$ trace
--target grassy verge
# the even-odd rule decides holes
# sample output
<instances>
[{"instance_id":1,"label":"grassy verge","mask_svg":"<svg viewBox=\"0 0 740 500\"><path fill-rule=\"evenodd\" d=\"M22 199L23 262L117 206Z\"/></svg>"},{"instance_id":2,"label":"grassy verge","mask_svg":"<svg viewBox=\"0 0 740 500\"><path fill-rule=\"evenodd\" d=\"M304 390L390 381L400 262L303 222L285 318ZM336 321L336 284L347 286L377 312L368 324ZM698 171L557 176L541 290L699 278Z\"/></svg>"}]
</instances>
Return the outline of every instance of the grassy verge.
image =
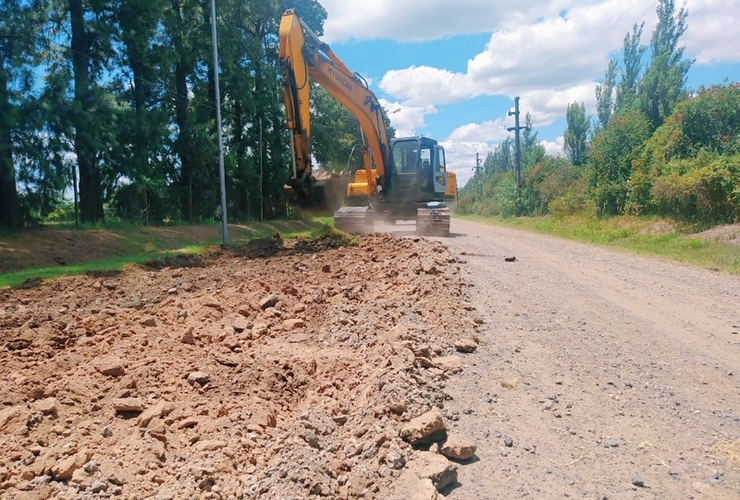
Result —
<instances>
[{"instance_id":1,"label":"grassy verge","mask_svg":"<svg viewBox=\"0 0 740 500\"><path fill-rule=\"evenodd\" d=\"M590 218L582 216L557 217L525 217L506 219L475 216L464 216L460 218L526 230L593 244L656 256L734 274L740 274L740 246L716 240L697 237L693 227L684 227L668 220L655 218L632 217Z\"/></svg>"},{"instance_id":2,"label":"grassy verge","mask_svg":"<svg viewBox=\"0 0 740 500\"><path fill-rule=\"evenodd\" d=\"M111 272L120 271L126 264L138 264L186 255L206 255L212 247L222 244L220 229L214 238L215 231L210 231L207 237L203 237L202 226L192 226L191 231L182 227L176 232L163 228L146 227L138 230L129 228L116 229L106 228L104 232L114 234L115 245L104 245L104 249L98 252L109 256L76 264L50 267L36 267L0 274L0 288L13 287L32 286L43 280L88 273ZM297 223L293 221L272 221L268 223L258 223L246 225L233 224L229 226L228 240L230 245L242 245L251 240L271 236L277 232L284 238L309 237L323 228L320 222ZM43 230L38 236L43 239Z\"/></svg>"}]
</instances>

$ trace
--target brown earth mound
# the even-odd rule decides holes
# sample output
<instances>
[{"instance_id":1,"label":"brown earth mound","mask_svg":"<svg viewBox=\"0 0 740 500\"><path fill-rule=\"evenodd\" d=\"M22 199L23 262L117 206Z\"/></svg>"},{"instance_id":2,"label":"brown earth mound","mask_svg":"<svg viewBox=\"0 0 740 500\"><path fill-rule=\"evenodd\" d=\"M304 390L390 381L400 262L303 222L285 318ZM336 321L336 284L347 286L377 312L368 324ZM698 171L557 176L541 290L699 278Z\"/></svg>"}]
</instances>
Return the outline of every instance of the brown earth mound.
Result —
<instances>
[{"instance_id":1,"label":"brown earth mound","mask_svg":"<svg viewBox=\"0 0 740 500\"><path fill-rule=\"evenodd\" d=\"M476 326L460 297L465 293L455 260L440 243L368 234L357 247L331 248L312 254L309 249L284 250L279 242L257 244L245 255L276 255L263 259L249 259L233 250L196 261L166 262L143 268L133 266L116 275L70 277L31 288L0 291L0 497L5 498L82 498L120 495L124 498L224 498L383 497L411 454L411 447L398 437L402 424L443 401L446 372L434 365L434 357L452 353L455 339L472 335Z\"/></svg>"},{"instance_id":2,"label":"brown earth mound","mask_svg":"<svg viewBox=\"0 0 740 500\"><path fill-rule=\"evenodd\" d=\"M740 245L740 224L730 224L724 225L716 226L696 234L695 236L704 239L709 239L732 244L736 245Z\"/></svg>"}]
</instances>

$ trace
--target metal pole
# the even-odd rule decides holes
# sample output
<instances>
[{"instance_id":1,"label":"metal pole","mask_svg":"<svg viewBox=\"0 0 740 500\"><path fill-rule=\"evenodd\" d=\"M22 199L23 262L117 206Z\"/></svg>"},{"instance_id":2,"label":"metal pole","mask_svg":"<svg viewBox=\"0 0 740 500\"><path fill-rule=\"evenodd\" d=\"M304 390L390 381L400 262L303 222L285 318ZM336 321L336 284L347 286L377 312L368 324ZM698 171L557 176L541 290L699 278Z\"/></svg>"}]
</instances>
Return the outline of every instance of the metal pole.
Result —
<instances>
[{"instance_id":1,"label":"metal pole","mask_svg":"<svg viewBox=\"0 0 740 500\"><path fill-rule=\"evenodd\" d=\"M227 215L225 177L221 115L220 93L219 82L219 63L217 45L217 36L216 19L215 0L211 0L211 5L212 37L214 68L213 67L214 75L217 135L218 143L218 155L222 218L222 233L223 245L228 244Z\"/></svg>"},{"instance_id":2,"label":"metal pole","mask_svg":"<svg viewBox=\"0 0 740 500\"><path fill-rule=\"evenodd\" d=\"M77 169L77 165L72 165L73 188L74 204L75 225L75 229L78 230L79 228L79 214L78 199L79 199L78 195L77 172L76 174Z\"/></svg>"},{"instance_id":3,"label":"metal pole","mask_svg":"<svg viewBox=\"0 0 740 500\"><path fill-rule=\"evenodd\" d=\"M260 222L264 221L264 205L263 172L263 125L262 118L260 118L259 123L259 155L260 177L259 185L260 193Z\"/></svg>"},{"instance_id":4,"label":"metal pole","mask_svg":"<svg viewBox=\"0 0 740 500\"><path fill-rule=\"evenodd\" d=\"M510 111L508 112L508 116L515 115L515 127L508 127L507 131L515 131L515 172L516 194L516 216L520 215L521 191L521 157L520 134L520 130L525 127L520 127L519 114L520 116L519 103L520 97L516 96L515 99L515 108L514 112Z\"/></svg>"},{"instance_id":5,"label":"metal pole","mask_svg":"<svg viewBox=\"0 0 740 500\"><path fill-rule=\"evenodd\" d=\"M520 132L520 123L519 119L520 115L519 106L520 97L515 97L515 127L516 131L515 136L515 144L516 166L516 185L517 189L521 189L521 155Z\"/></svg>"}]
</instances>

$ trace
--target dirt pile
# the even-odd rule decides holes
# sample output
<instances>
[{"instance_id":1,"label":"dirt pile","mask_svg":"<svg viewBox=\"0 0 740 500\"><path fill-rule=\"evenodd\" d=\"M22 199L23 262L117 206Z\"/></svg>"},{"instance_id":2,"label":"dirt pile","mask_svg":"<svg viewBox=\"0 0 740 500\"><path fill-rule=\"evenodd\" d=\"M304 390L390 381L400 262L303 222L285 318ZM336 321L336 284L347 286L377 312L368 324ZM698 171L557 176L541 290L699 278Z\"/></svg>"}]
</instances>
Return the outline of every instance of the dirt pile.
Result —
<instances>
[{"instance_id":1,"label":"dirt pile","mask_svg":"<svg viewBox=\"0 0 740 500\"><path fill-rule=\"evenodd\" d=\"M445 378L457 364L449 359L455 340L473 335L477 325L463 302L464 288L456 261L440 243L368 234L357 247L330 248L311 254L311 248L279 248L271 258L250 259L230 250L197 262L173 260L160 268L132 267L116 274L70 278L32 288L0 292L0 495L4 498L85 498L95 496L178 498L302 498L313 494L338 498L379 496L398 477L413 451L398 435L404 423L444 401Z\"/></svg>"}]
</instances>

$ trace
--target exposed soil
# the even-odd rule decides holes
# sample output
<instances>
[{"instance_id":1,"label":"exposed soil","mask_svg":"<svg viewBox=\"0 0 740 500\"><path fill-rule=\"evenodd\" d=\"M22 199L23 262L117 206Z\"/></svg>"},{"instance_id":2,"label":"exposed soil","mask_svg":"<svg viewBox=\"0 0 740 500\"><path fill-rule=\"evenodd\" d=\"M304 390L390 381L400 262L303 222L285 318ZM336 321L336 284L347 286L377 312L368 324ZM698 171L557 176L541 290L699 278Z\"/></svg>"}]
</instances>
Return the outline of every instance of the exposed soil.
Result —
<instances>
[{"instance_id":1,"label":"exposed soil","mask_svg":"<svg viewBox=\"0 0 740 500\"><path fill-rule=\"evenodd\" d=\"M185 225L166 227L149 226L132 229L109 230L101 229L79 231L47 229L31 230L0 236L0 273L4 273L32 268L65 266L141 253L147 253L157 250L176 250L188 245L199 244L219 244L222 240L221 226ZM249 225L231 223L228 227L229 241L236 241L243 237L252 237L256 234L305 231L311 228L310 224L300 221L272 221L268 223L256 223Z\"/></svg>"},{"instance_id":2,"label":"exposed soil","mask_svg":"<svg viewBox=\"0 0 740 500\"><path fill-rule=\"evenodd\" d=\"M726 225L722 225L716 226L696 234L696 237L707 239L709 239L740 246L740 224L728 224Z\"/></svg>"},{"instance_id":3,"label":"exposed soil","mask_svg":"<svg viewBox=\"0 0 740 500\"><path fill-rule=\"evenodd\" d=\"M279 240L264 240L196 262L172 260L102 276L80 276L30 288L2 292L0 311L0 495L4 498L81 498L100 496L179 498L235 498L374 497L389 488L413 450L398 437L401 422L443 403L445 371L434 367L429 357L451 353L455 336L475 330L461 299L463 288L455 261L440 243L378 235L365 237L358 247L336 248L331 239L284 249ZM250 259L253 252L275 254L267 259ZM422 368L413 351L423 353L426 362Z\"/></svg>"},{"instance_id":4,"label":"exposed soil","mask_svg":"<svg viewBox=\"0 0 740 500\"><path fill-rule=\"evenodd\" d=\"M450 239L416 239L408 224L380 228L396 234L365 235L358 247L334 248L333 239L302 247L271 238L202 258L151 262L149 267L132 266L119 273L76 277L0 293L0 497L5 498L308 498L437 498L421 479L414 495L399 497L399 487L422 453L398 436L407 420L438 407L450 432L470 438L477 446L473 459L455 463L458 478L438 495L450 499L564 498L654 498L737 499L740 492L740 277L512 230L453 219ZM454 343L461 338L475 338L478 348L470 354L455 353Z\"/></svg>"}]
</instances>

